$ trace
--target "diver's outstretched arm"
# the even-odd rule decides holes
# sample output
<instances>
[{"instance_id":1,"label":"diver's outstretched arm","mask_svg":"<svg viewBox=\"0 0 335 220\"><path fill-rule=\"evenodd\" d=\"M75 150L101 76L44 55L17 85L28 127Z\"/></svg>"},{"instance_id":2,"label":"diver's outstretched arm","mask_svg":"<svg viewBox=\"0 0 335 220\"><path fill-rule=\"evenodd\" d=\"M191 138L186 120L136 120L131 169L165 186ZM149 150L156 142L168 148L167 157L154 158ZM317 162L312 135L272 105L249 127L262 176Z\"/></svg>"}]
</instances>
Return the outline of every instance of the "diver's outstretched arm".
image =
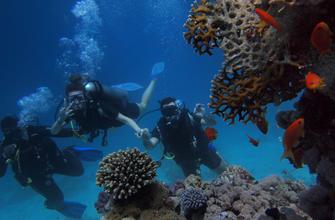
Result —
<instances>
[{"instance_id":1,"label":"diver's outstretched arm","mask_svg":"<svg viewBox=\"0 0 335 220\"><path fill-rule=\"evenodd\" d=\"M73 131L72 129L66 128L61 128L56 134L52 132L52 129L47 126L30 126L27 128L33 132L33 133L37 133L41 135L41 136L54 137L72 137L74 136Z\"/></svg>"},{"instance_id":2,"label":"diver's outstretched arm","mask_svg":"<svg viewBox=\"0 0 335 220\"><path fill-rule=\"evenodd\" d=\"M51 127L50 129L51 135L58 135L59 133L66 124L65 120L63 120L63 119L59 117L54 123Z\"/></svg>"},{"instance_id":3,"label":"diver's outstretched arm","mask_svg":"<svg viewBox=\"0 0 335 220\"><path fill-rule=\"evenodd\" d=\"M153 79L148 86L144 92L141 99L141 102L139 103L138 104L140 108L140 112L143 113L143 112L146 108L151 97L156 84L156 79Z\"/></svg>"},{"instance_id":4,"label":"diver's outstretched arm","mask_svg":"<svg viewBox=\"0 0 335 220\"><path fill-rule=\"evenodd\" d=\"M135 132L135 133L137 136L141 136L140 134L142 130L137 124L134 120L120 113L119 112L116 118L116 120L131 127Z\"/></svg>"}]
</instances>

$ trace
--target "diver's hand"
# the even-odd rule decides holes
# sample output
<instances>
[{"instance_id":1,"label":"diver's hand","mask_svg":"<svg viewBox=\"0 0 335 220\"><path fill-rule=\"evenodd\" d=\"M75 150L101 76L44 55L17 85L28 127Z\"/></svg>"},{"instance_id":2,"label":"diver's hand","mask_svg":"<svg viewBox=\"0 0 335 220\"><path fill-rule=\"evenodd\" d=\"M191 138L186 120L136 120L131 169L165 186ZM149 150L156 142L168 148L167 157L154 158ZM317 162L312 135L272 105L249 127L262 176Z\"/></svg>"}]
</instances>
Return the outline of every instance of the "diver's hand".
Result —
<instances>
[{"instance_id":1,"label":"diver's hand","mask_svg":"<svg viewBox=\"0 0 335 220\"><path fill-rule=\"evenodd\" d=\"M140 129L140 131L136 133L136 136L139 138L143 138L141 139L146 140L150 139L151 136L149 131L146 127L145 129Z\"/></svg>"},{"instance_id":2,"label":"diver's hand","mask_svg":"<svg viewBox=\"0 0 335 220\"><path fill-rule=\"evenodd\" d=\"M74 116L74 110L72 109L73 103L70 103L68 106L64 107L61 108L60 112L59 117L61 121L66 121L70 119L70 118Z\"/></svg>"},{"instance_id":3,"label":"diver's hand","mask_svg":"<svg viewBox=\"0 0 335 220\"><path fill-rule=\"evenodd\" d=\"M17 148L18 147L14 144L10 144L10 145L5 146L3 149L2 155L1 155L4 159L8 159L13 157L15 155Z\"/></svg>"}]
</instances>

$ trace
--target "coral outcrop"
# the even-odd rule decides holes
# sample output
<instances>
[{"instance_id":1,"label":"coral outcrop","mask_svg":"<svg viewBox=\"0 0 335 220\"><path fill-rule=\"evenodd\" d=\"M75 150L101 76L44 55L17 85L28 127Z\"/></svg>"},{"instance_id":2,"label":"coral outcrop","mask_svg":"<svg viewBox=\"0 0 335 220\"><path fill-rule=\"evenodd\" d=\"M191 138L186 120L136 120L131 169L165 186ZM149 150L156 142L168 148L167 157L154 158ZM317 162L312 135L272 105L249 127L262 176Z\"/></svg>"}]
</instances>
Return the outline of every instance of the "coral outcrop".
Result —
<instances>
[{"instance_id":1,"label":"coral outcrop","mask_svg":"<svg viewBox=\"0 0 335 220\"><path fill-rule=\"evenodd\" d=\"M193 4L190 15L185 24L187 30L184 35L188 43L192 45L199 54L212 54L213 48L220 48L224 51L225 57L222 70L212 79L211 100L209 106L213 108L215 113L231 123L242 121L246 123L250 121L256 124L265 120L266 105L270 103L278 104L295 97L304 87L303 79L308 70L317 72L330 83L324 91L326 93L331 93L331 97L335 95L333 71L329 64L325 67L324 63L334 62L332 53L320 58L310 42L310 35L315 25L324 19L331 27L335 27L335 20L332 11L335 7L335 3L330 0L316 1L290 0L256 0L252 1L236 0L202 0ZM261 8L276 19L281 28L280 32L269 25L265 25L255 12L255 8ZM305 22L306 17L310 18L309 22Z\"/></svg>"},{"instance_id":2,"label":"coral outcrop","mask_svg":"<svg viewBox=\"0 0 335 220\"><path fill-rule=\"evenodd\" d=\"M113 199L120 200L127 199L132 196L139 192L142 188L153 182L154 178L156 175L156 168L158 167L157 163L152 160L146 153L141 153L137 148L120 151L110 154L103 158L99 165L99 168L96 175L96 184L101 187L103 187L105 192L112 195Z\"/></svg>"},{"instance_id":3,"label":"coral outcrop","mask_svg":"<svg viewBox=\"0 0 335 220\"><path fill-rule=\"evenodd\" d=\"M149 220L153 219L180 220L186 220L182 215L185 210L185 206L192 209L192 215L187 215L187 219L216 220L231 220L235 219L244 220L271 220L267 214L271 211L278 209L278 213L286 219L291 220L311 220L311 218L300 209L298 207L298 194L306 191L306 187L301 183L282 179L276 176L271 176L258 182L243 168L235 166L231 166L216 179L210 182L202 181L199 177L192 175L187 178L184 182L177 182L176 187L172 187L175 191L169 191L167 187L158 183L151 184L144 188L144 190L137 194L130 200L121 203L115 202L111 203L111 211L104 215L104 219L122 220L127 218L135 220L141 219ZM196 210L201 211L202 214L197 213Z\"/></svg>"},{"instance_id":4,"label":"coral outcrop","mask_svg":"<svg viewBox=\"0 0 335 220\"><path fill-rule=\"evenodd\" d=\"M106 220L123 220L127 219L138 220L187 220L176 212L174 211L175 207L173 201L169 197L169 192L168 188L161 184L156 182L145 187L142 191L135 195L132 199L122 202L115 202L115 201L110 204L110 211L104 214L103 219Z\"/></svg>"}]
</instances>

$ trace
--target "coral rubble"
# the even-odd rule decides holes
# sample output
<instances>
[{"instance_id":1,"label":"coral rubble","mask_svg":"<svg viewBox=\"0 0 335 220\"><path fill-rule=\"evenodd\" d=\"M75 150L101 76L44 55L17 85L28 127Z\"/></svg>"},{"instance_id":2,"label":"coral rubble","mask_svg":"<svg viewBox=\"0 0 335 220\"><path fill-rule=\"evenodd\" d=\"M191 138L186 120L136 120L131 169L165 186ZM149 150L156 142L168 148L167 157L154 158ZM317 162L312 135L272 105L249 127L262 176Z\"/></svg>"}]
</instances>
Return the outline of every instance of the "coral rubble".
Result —
<instances>
[{"instance_id":1,"label":"coral rubble","mask_svg":"<svg viewBox=\"0 0 335 220\"><path fill-rule=\"evenodd\" d=\"M310 42L310 35L315 25L322 19L334 27L335 21L332 11L335 5L331 0L318 1L284 0L256 0L252 1L236 0L202 0L193 4L190 15L185 24L187 31L184 35L186 40L194 47L199 54L212 54L213 48L219 48L224 51L225 57L222 70L212 79L211 100L210 107L214 108L214 113L231 123L238 121L258 123L265 120L266 105L270 103L278 104L295 97L304 87L303 80L307 70L318 71L322 77L329 78L330 85L325 89L325 93L332 93L335 98L334 85L333 68L329 69L330 65L325 65L329 68L324 68L324 62L334 62L332 54L319 58ZM263 23L255 12L255 8L261 8L274 17L282 27L281 31ZM309 17L309 22L305 22L306 17Z\"/></svg>"},{"instance_id":2,"label":"coral rubble","mask_svg":"<svg viewBox=\"0 0 335 220\"><path fill-rule=\"evenodd\" d=\"M125 150L110 154L103 158L99 165L99 168L96 175L96 182L98 186L103 187L105 192L111 194L113 198L119 200L126 199L134 195L139 192L142 188L151 183L156 175L156 168L159 166L146 154L141 152L135 148L133 149Z\"/></svg>"}]
</instances>

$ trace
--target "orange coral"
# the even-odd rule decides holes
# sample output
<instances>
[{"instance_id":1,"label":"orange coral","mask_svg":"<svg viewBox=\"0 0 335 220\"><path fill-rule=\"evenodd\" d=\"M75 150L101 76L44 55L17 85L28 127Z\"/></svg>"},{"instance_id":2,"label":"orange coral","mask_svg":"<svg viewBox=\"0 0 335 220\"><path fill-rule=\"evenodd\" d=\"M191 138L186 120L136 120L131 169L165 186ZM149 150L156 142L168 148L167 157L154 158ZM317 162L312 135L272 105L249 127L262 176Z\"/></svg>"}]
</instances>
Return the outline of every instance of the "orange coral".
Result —
<instances>
[{"instance_id":1,"label":"orange coral","mask_svg":"<svg viewBox=\"0 0 335 220\"><path fill-rule=\"evenodd\" d=\"M256 124L259 122L266 122L265 117L266 105L273 102L280 102L294 98L303 87L303 82L300 80L303 78L303 74L297 74L295 68L288 64L284 65L280 64L274 64L271 66L275 67L276 74L263 74L248 73L244 72L242 68L231 67L231 65L235 60L233 59L225 63L225 66L221 72L212 80L211 99L210 107L214 109L214 113L220 116L225 120L230 121L230 125L234 123L236 118L240 121L246 123L250 121ZM282 68L282 71L277 71L276 68ZM291 77L293 71L296 75ZM270 73L271 68L267 69Z\"/></svg>"},{"instance_id":2,"label":"orange coral","mask_svg":"<svg viewBox=\"0 0 335 220\"><path fill-rule=\"evenodd\" d=\"M201 0L201 3L195 3L192 7L191 14L184 26L188 29L188 32L184 33L185 38L189 44L193 44L193 46L200 55L206 53L212 55L211 49L219 46L219 41L216 35L215 30L208 22L208 15L213 13L214 6L210 3L205 0Z\"/></svg>"}]
</instances>

